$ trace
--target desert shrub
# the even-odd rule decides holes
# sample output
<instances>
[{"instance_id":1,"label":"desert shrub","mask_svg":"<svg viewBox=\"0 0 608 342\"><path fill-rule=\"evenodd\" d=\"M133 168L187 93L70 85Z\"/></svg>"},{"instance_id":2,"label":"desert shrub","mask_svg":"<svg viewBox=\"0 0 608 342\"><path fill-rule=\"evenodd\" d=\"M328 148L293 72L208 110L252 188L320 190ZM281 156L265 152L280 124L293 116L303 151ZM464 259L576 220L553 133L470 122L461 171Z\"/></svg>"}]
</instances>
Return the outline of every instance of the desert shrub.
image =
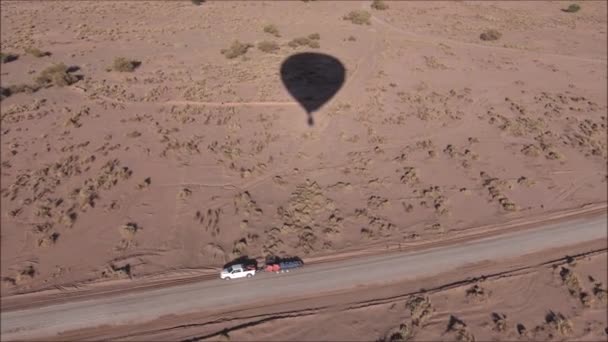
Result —
<instances>
[{"instance_id":1,"label":"desert shrub","mask_svg":"<svg viewBox=\"0 0 608 342\"><path fill-rule=\"evenodd\" d=\"M385 10L389 8L389 6L382 0L374 0L371 5L371 8L377 10Z\"/></svg>"},{"instance_id":2,"label":"desert shrub","mask_svg":"<svg viewBox=\"0 0 608 342\"><path fill-rule=\"evenodd\" d=\"M112 65L111 70L119 72L133 72L141 63L141 62L134 60L130 60L126 58L122 57L119 57L115 58Z\"/></svg>"},{"instance_id":3,"label":"desert shrub","mask_svg":"<svg viewBox=\"0 0 608 342\"><path fill-rule=\"evenodd\" d=\"M574 13L578 12L581 8L580 5L576 4L572 4L568 6L568 8L562 10L562 11L570 13Z\"/></svg>"},{"instance_id":4,"label":"desert shrub","mask_svg":"<svg viewBox=\"0 0 608 342\"><path fill-rule=\"evenodd\" d=\"M204 0L191 0L192 4L199 6L206 1Z\"/></svg>"},{"instance_id":5,"label":"desert shrub","mask_svg":"<svg viewBox=\"0 0 608 342\"><path fill-rule=\"evenodd\" d=\"M354 24L361 25L365 24L366 25L370 25L371 14L367 11L363 10L355 10L350 12L342 18L345 20L351 21Z\"/></svg>"},{"instance_id":6,"label":"desert shrub","mask_svg":"<svg viewBox=\"0 0 608 342\"><path fill-rule=\"evenodd\" d=\"M563 336L568 335L572 333L573 327L572 322L568 319L561 313L556 313L552 311L549 311L545 318L546 323L554 328L559 334Z\"/></svg>"},{"instance_id":7,"label":"desert shrub","mask_svg":"<svg viewBox=\"0 0 608 342\"><path fill-rule=\"evenodd\" d=\"M502 35L500 32L494 29L490 29L480 34L480 39L484 41L491 41L498 40Z\"/></svg>"},{"instance_id":8,"label":"desert shrub","mask_svg":"<svg viewBox=\"0 0 608 342\"><path fill-rule=\"evenodd\" d=\"M38 86L25 84L21 84L17 85L12 85L8 87L0 87L0 100L2 100L15 94L20 93L25 93L30 94L37 91L39 88Z\"/></svg>"},{"instance_id":9,"label":"desert shrub","mask_svg":"<svg viewBox=\"0 0 608 342\"><path fill-rule=\"evenodd\" d=\"M48 56L52 55L51 54L50 52L39 50L41 49L36 48L28 47L30 48L25 48L25 53L26 53L38 58Z\"/></svg>"},{"instance_id":10,"label":"desert shrub","mask_svg":"<svg viewBox=\"0 0 608 342\"><path fill-rule=\"evenodd\" d=\"M319 42L310 38L310 36L308 37L298 37L291 40L288 44L289 47L295 48L301 46L307 46L311 48L319 48L320 46Z\"/></svg>"},{"instance_id":11,"label":"desert shrub","mask_svg":"<svg viewBox=\"0 0 608 342\"><path fill-rule=\"evenodd\" d=\"M260 51L267 53L272 53L277 51L278 49L279 51L279 46L276 42L268 41L263 41L257 44L259 45L257 46Z\"/></svg>"},{"instance_id":12,"label":"desert shrub","mask_svg":"<svg viewBox=\"0 0 608 342\"><path fill-rule=\"evenodd\" d=\"M241 43L240 41L236 40L235 40L230 47L226 49L222 49L221 52L226 58L231 59L244 55L248 50L249 48L253 47L253 45L248 43Z\"/></svg>"},{"instance_id":13,"label":"desert shrub","mask_svg":"<svg viewBox=\"0 0 608 342\"><path fill-rule=\"evenodd\" d=\"M410 310L412 321L413 326L419 326L430 317L433 313L434 309L430 301L429 297L425 296L417 296L410 299L406 304L406 308Z\"/></svg>"},{"instance_id":14,"label":"desert shrub","mask_svg":"<svg viewBox=\"0 0 608 342\"><path fill-rule=\"evenodd\" d=\"M41 86L48 86L55 85L60 87L70 85L78 81L78 77L69 73L69 68L65 64L61 63L60 64L56 64L45 69L44 69L36 79L36 83Z\"/></svg>"},{"instance_id":15,"label":"desert shrub","mask_svg":"<svg viewBox=\"0 0 608 342\"><path fill-rule=\"evenodd\" d=\"M18 55L8 53L4 53L0 52L0 59L1 63L8 63L18 59Z\"/></svg>"},{"instance_id":16,"label":"desert shrub","mask_svg":"<svg viewBox=\"0 0 608 342\"><path fill-rule=\"evenodd\" d=\"M39 89L37 86L33 85L24 84L20 84L18 85L13 85L8 88L11 93L12 94L21 93L25 93L30 94L38 90Z\"/></svg>"},{"instance_id":17,"label":"desert shrub","mask_svg":"<svg viewBox=\"0 0 608 342\"><path fill-rule=\"evenodd\" d=\"M309 35L308 34L308 39L313 40L319 40L320 38L320 34L318 33L313 33Z\"/></svg>"},{"instance_id":18,"label":"desert shrub","mask_svg":"<svg viewBox=\"0 0 608 342\"><path fill-rule=\"evenodd\" d=\"M271 24L267 24L269 25L265 25L263 29L264 32L267 33L274 35L276 37L280 37L280 34L278 29L275 25Z\"/></svg>"}]
</instances>

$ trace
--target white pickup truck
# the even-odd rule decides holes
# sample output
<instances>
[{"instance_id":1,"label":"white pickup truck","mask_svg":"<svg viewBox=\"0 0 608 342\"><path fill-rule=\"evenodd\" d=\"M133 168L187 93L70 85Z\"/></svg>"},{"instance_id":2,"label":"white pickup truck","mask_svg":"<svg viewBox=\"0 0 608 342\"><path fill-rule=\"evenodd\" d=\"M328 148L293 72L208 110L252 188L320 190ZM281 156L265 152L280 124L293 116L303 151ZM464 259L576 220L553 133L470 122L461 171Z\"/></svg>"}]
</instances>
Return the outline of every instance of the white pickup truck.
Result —
<instances>
[{"instance_id":1,"label":"white pickup truck","mask_svg":"<svg viewBox=\"0 0 608 342\"><path fill-rule=\"evenodd\" d=\"M250 269L246 268L241 264L236 264L222 270L219 278L227 280L241 278L245 277L249 278L254 276L256 272L256 268Z\"/></svg>"}]
</instances>

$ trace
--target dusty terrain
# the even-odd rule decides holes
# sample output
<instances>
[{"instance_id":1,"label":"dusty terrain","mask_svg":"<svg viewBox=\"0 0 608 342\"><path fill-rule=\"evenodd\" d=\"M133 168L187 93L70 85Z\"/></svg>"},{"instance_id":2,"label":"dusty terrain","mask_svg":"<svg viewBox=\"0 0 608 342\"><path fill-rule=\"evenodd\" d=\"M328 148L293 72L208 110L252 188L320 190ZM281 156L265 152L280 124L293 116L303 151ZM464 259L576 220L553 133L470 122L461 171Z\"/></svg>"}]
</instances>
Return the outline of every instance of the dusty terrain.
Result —
<instances>
[{"instance_id":1,"label":"dusty terrain","mask_svg":"<svg viewBox=\"0 0 608 342\"><path fill-rule=\"evenodd\" d=\"M14 90L1 101L1 250L2 296L74 284L218 266L240 255L262 256L271 253L316 257L381 244L394 244L442 238L471 227L606 202L607 19L605 2L584 2L577 13L562 12L567 2L391 2L386 10L370 9L370 2L204 2L200 7L188 2L21 2L1 1L1 52L19 57L1 64L1 87ZM289 54L316 50L336 57L346 66L346 84L332 100L314 114L315 126L308 127L305 113L284 89L278 73L280 64ZM369 24L358 25L342 18L355 9L370 12ZM111 70L117 57L139 62L130 73ZM234 40L255 45L234 59L227 52ZM317 45L289 44L293 39L318 33ZM57 75L39 77L47 67L63 62L67 69ZM498 41L480 40L480 34L492 28L502 33ZM278 49L258 49L262 41L278 43Z\"/></svg>"}]
</instances>

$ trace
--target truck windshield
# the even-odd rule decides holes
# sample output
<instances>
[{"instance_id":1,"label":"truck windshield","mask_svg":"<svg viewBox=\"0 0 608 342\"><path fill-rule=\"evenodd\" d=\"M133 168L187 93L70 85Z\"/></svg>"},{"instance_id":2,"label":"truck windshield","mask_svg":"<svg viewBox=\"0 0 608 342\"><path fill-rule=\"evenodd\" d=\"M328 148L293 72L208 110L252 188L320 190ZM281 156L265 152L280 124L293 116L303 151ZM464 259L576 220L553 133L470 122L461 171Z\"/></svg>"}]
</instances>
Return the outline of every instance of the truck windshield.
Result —
<instances>
[{"instance_id":1,"label":"truck windshield","mask_svg":"<svg viewBox=\"0 0 608 342\"><path fill-rule=\"evenodd\" d=\"M229 273L231 273L233 271L232 267L230 267L225 270Z\"/></svg>"}]
</instances>

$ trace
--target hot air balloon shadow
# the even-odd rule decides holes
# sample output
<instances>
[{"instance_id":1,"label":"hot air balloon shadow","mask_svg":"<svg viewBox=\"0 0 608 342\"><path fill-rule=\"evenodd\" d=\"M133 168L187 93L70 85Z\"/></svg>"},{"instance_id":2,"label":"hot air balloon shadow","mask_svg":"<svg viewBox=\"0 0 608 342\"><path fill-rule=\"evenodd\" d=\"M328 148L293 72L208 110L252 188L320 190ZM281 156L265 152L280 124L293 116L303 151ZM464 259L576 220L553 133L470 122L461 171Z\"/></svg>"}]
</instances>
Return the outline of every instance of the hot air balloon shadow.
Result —
<instances>
[{"instance_id":1,"label":"hot air balloon shadow","mask_svg":"<svg viewBox=\"0 0 608 342\"><path fill-rule=\"evenodd\" d=\"M326 54L306 52L295 54L290 56L282 63L280 73L284 85L293 98L305 109L308 116L308 123L310 126L314 125L314 121L312 113L318 110L337 93L344 83L345 79L345 69L343 64L336 58Z\"/></svg>"}]
</instances>

